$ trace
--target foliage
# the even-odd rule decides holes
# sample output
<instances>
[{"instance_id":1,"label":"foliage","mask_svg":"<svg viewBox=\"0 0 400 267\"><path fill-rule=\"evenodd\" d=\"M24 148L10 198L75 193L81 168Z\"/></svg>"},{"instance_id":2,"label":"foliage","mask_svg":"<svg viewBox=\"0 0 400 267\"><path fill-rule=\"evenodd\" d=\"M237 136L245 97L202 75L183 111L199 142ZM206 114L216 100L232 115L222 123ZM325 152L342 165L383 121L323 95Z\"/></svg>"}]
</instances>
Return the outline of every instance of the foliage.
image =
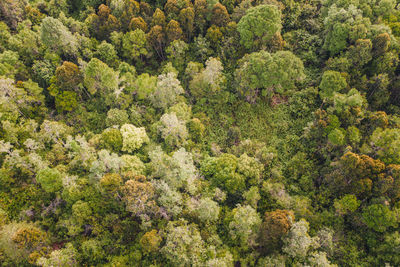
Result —
<instances>
[{"instance_id":1,"label":"foliage","mask_svg":"<svg viewBox=\"0 0 400 267\"><path fill-rule=\"evenodd\" d=\"M250 49L264 45L272 39L273 35L281 30L281 13L279 9L274 5L260 5L255 7L249 8L246 13L240 20L237 26L238 31L240 34L241 39L241 43L248 49Z\"/></svg>"},{"instance_id":2,"label":"foliage","mask_svg":"<svg viewBox=\"0 0 400 267\"><path fill-rule=\"evenodd\" d=\"M138 128L131 124L123 124L120 130L123 140L123 144L122 151L132 152L135 150L139 149L144 143L148 143L149 139L144 128Z\"/></svg>"},{"instance_id":3,"label":"foliage","mask_svg":"<svg viewBox=\"0 0 400 267\"><path fill-rule=\"evenodd\" d=\"M399 62L400 13L395 0L334 1L170 0L139 1L132 0L0 0L0 266L387 266L399 266L400 162L400 93Z\"/></svg>"}]
</instances>

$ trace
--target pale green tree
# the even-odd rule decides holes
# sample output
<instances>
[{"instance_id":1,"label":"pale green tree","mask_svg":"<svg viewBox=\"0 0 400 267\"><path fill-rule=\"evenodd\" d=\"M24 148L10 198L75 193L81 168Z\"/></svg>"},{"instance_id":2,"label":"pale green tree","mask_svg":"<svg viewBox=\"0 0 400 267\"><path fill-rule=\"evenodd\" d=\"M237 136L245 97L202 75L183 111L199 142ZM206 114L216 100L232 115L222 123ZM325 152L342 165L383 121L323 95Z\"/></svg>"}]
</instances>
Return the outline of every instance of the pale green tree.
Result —
<instances>
[{"instance_id":1,"label":"pale green tree","mask_svg":"<svg viewBox=\"0 0 400 267\"><path fill-rule=\"evenodd\" d=\"M144 144L149 142L149 139L146 133L146 131L144 127L138 128L131 124L125 124L121 127L120 131L122 135L123 139L123 144L122 151L126 151L130 153L138 149Z\"/></svg>"},{"instance_id":2,"label":"pale green tree","mask_svg":"<svg viewBox=\"0 0 400 267\"><path fill-rule=\"evenodd\" d=\"M257 235L259 231L261 223L261 220L256 210L251 207L250 205L242 206L239 203L236 208L232 210L232 220L228 226L229 230L229 234L232 240L239 242L240 245L244 247L250 247L256 245L256 241Z\"/></svg>"},{"instance_id":3,"label":"pale green tree","mask_svg":"<svg viewBox=\"0 0 400 267\"><path fill-rule=\"evenodd\" d=\"M166 242L164 246L160 250L162 254L167 258L170 263L175 266L204 266L205 257L206 251L204 242L201 237L198 228L195 224L188 224L186 221L183 220L179 221L169 222L165 230L164 234Z\"/></svg>"},{"instance_id":4,"label":"pale green tree","mask_svg":"<svg viewBox=\"0 0 400 267\"><path fill-rule=\"evenodd\" d=\"M166 74L162 74L158 76L156 89L154 91L150 96L150 99L155 107L165 109L171 106L177 102L177 96L185 92L182 86L175 73L170 72Z\"/></svg>"},{"instance_id":5,"label":"pale green tree","mask_svg":"<svg viewBox=\"0 0 400 267\"><path fill-rule=\"evenodd\" d=\"M69 31L67 27L62 24L59 20L51 17L46 17L42 22L40 31L41 35L41 40L43 43L45 45L53 51L61 54L65 54L69 56L76 56L78 51L78 43L75 36Z\"/></svg>"},{"instance_id":6,"label":"pale green tree","mask_svg":"<svg viewBox=\"0 0 400 267\"><path fill-rule=\"evenodd\" d=\"M175 113L165 113L160 119L160 124L157 128L161 136L170 147L181 146L185 143L188 136L187 128L184 121L178 119Z\"/></svg>"}]
</instances>

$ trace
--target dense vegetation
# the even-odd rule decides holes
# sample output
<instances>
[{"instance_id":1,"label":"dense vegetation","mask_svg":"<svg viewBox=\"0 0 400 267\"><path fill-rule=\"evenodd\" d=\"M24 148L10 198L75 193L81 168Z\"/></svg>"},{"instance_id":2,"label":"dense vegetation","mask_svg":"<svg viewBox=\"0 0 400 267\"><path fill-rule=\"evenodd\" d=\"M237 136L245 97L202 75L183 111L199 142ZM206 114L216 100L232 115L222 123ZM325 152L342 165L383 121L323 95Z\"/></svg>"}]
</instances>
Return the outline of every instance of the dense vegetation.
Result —
<instances>
[{"instance_id":1,"label":"dense vegetation","mask_svg":"<svg viewBox=\"0 0 400 267\"><path fill-rule=\"evenodd\" d=\"M0 0L0 266L354 266L400 266L400 68L399 64L400 12L396 0L201 0L59 0Z\"/></svg>"}]
</instances>

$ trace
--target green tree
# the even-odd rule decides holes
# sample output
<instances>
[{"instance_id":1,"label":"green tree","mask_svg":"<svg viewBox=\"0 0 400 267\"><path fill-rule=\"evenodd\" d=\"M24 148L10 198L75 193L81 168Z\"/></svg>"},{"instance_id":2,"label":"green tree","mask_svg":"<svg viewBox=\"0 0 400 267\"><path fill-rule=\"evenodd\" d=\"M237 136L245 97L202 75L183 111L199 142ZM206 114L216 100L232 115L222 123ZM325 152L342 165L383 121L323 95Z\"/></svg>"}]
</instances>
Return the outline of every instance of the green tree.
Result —
<instances>
[{"instance_id":1,"label":"green tree","mask_svg":"<svg viewBox=\"0 0 400 267\"><path fill-rule=\"evenodd\" d=\"M57 53L62 54L73 57L77 56L78 50L78 45L76 37L72 35L68 28L63 25L59 20L51 17L46 17L42 22L40 30L41 35L41 40L48 48Z\"/></svg>"},{"instance_id":2,"label":"green tree","mask_svg":"<svg viewBox=\"0 0 400 267\"><path fill-rule=\"evenodd\" d=\"M392 227L397 227L397 221L396 216L386 205L380 204L373 204L363 209L362 216L363 220L369 228L373 229L374 231L381 232L385 232L387 228Z\"/></svg>"},{"instance_id":3,"label":"green tree","mask_svg":"<svg viewBox=\"0 0 400 267\"><path fill-rule=\"evenodd\" d=\"M334 94L340 92L347 87L347 83L345 78L341 75L341 73L334 71L325 71L323 74L320 85L319 85L321 98L325 100L329 100L333 98Z\"/></svg>"},{"instance_id":4,"label":"green tree","mask_svg":"<svg viewBox=\"0 0 400 267\"><path fill-rule=\"evenodd\" d=\"M241 18L237 26L237 29L240 34L241 42L247 49L251 50L266 44L271 40L275 33L280 32L282 27L281 18L281 12L276 6L272 5L261 5L254 7L250 8L246 11L246 15Z\"/></svg>"},{"instance_id":5,"label":"green tree","mask_svg":"<svg viewBox=\"0 0 400 267\"><path fill-rule=\"evenodd\" d=\"M145 33L140 29L136 29L125 34L122 39L122 49L124 57L131 60L137 60L142 57L147 55L148 53L147 48L146 50L147 45L147 41Z\"/></svg>"},{"instance_id":6,"label":"green tree","mask_svg":"<svg viewBox=\"0 0 400 267\"><path fill-rule=\"evenodd\" d=\"M110 66L114 66L116 63L118 59L117 52L115 48L112 44L108 43L105 40L98 45L95 53L94 54L95 57L104 62L108 65Z\"/></svg>"},{"instance_id":7,"label":"green tree","mask_svg":"<svg viewBox=\"0 0 400 267\"><path fill-rule=\"evenodd\" d=\"M139 75L135 81L133 85L133 89L136 96L139 100L143 100L152 95L155 90L156 90L157 82L157 77L153 76L151 76L147 73L142 73L144 74Z\"/></svg>"},{"instance_id":8,"label":"green tree","mask_svg":"<svg viewBox=\"0 0 400 267\"><path fill-rule=\"evenodd\" d=\"M97 91L102 95L104 95L111 92L112 93L118 89L118 74L111 68L97 58L93 58L87 65L84 71L84 85L93 96Z\"/></svg>"},{"instance_id":9,"label":"green tree","mask_svg":"<svg viewBox=\"0 0 400 267\"><path fill-rule=\"evenodd\" d=\"M362 11L355 6L351 5L344 9L334 4L329 7L329 10L327 16L324 20L324 34L325 36L323 48L327 50L331 55L335 55L342 51L346 48L348 44L348 40L354 42L359 39L364 39L367 35L369 27L371 23L369 19L362 16Z\"/></svg>"},{"instance_id":10,"label":"green tree","mask_svg":"<svg viewBox=\"0 0 400 267\"><path fill-rule=\"evenodd\" d=\"M46 168L44 169L39 171L36 177L36 178L38 182L42 187L45 191L51 193L56 192L62 189L62 174L56 169Z\"/></svg>"},{"instance_id":11,"label":"green tree","mask_svg":"<svg viewBox=\"0 0 400 267\"><path fill-rule=\"evenodd\" d=\"M182 220L180 221L170 221L165 229L164 235L165 237L165 245L161 248L160 252L168 259L169 263L175 266L185 266L189 265L194 266L199 266L204 264L206 251L204 242L201 237L198 227L194 224L188 224L186 221Z\"/></svg>"},{"instance_id":12,"label":"green tree","mask_svg":"<svg viewBox=\"0 0 400 267\"><path fill-rule=\"evenodd\" d=\"M254 101L260 90L263 95L270 95L274 92L284 94L295 88L295 82L304 78L304 69L302 61L289 51L281 51L271 54L265 51L261 51L245 55L240 61L235 73L237 88L240 94L244 95L248 101Z\"/></svg>"},{"instance_id":13,"label":"green tree","mask_svg":"<svg viewBox=\"0 0 400 267\"><path fill-rule=\"evenodd\" d=\"M354 195L348 194L341 198L342 199L335 200L334 205L335 208L337 213L340 215L346 215L346 214L355 212L359 207L361 203Z\"/></svg>"},{"instance_id":14,"label":"green tree","mask_svg":"<svg viewBox=\"0 0 400 267\"><path fill-rule=\"evenodd\" d=\"M232 240L240 243L237 243L245 248L257 245L256 244L256 238L261 224L261 220L257 212L252 207L248 205L242 206L238 203L237 207L232 210L232 221L230 221L228 226L229 230L229 234Z\"/></svg>"},{"instance_id":15,"label":"green tree","mask_svg":"<svg viewBox=\"0 0 400 267\"><path fill-rule=\"evenodd\" d=\"M372 133L371 140L371 144L375 149L376 153L382 161L388 164L398 164L400 161L400 129L394 128L396 129L391 129L387 128L387 129L378 128Z\"/></svg>"}]
</instances>

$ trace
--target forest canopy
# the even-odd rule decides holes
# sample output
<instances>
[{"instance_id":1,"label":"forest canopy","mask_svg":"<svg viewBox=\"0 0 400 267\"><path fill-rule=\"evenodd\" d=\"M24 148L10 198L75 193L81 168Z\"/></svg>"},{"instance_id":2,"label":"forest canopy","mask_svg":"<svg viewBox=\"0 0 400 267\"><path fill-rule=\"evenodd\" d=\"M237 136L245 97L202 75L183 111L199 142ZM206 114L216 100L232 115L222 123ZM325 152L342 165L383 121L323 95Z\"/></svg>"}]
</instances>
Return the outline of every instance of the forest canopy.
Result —
<instances>
[{"instance_id":1,"label":"forest canopy","mask_svg":"<svg viewBox=\"0 0 400 267\"><path fill-rule=\"evenodd\" d=\"M0 266L155 266L208 266L212 267L263 266L400 266L400 2L396 0L128 0L0 0Z\"/></svg>"}]
</instances>

